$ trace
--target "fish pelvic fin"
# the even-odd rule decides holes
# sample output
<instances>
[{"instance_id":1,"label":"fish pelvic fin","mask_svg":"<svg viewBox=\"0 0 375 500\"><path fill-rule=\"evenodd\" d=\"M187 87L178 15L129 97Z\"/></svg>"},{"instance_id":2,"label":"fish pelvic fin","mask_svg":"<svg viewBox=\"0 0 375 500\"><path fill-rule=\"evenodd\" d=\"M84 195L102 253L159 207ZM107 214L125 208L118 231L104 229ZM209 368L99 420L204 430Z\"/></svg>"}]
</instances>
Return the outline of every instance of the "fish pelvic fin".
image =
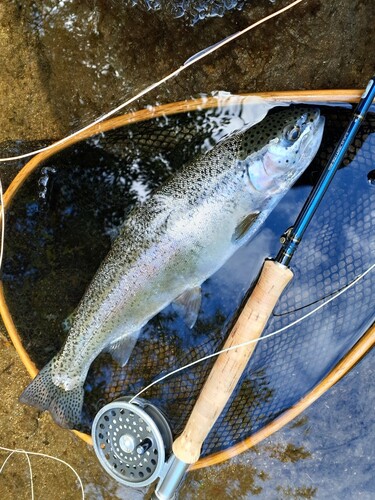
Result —
<instances>
[{"instance_id":1,"label":"fish pelvic fin","mask_svg":"<svg viewBox=\"0 0 375 500\"><path fill-rule=\"evenodd\" d=\"M20 402L37 408L42 411L46 410L49 411L54 421L60 426L64 428L71 429L75 427L80 423L84 392L82 385L68 391L55 385L52 379L52 361L50 361L38 374L32 382L28 385L19 398Z\"/></svg>"},{"instance_id":2,"label":"fish pelvic fin","mask_svg":"<svg viewBox=\"0 0 375 500\"><path fill-rule=\"evenodd\" d=\"M173 305L176 310L181 314L186 324L189 328L193 328L197 320L201 304L201 288L198 286L193 288L186 290L178 297L173 301Z\"/></svg>"},{"instance_id":3,"label":"fish pelvic fin","mask_svg":"<svg viewBox=\"0 0 375 500\"><path fill-rule=\"evenodd\" d=\"M119 339L113 342L105 349L120 366L123 367L126 365L137 342L141 329L130 334L125 335Z\"/></svg>"},{"instance_id":4,"label":"fish pelvic fin","mask_svg":"<svg viewBox=\"0 0 375 500\"><path fill-rule=\"evenodd\" d=\"M235 229L234 233L232 236L232 240L233 242L237 242L244 238L255 223L257 220L259 216L260 212L259 211L248 214L240 223L239 223Z\"/></svg>"}]
</instances>

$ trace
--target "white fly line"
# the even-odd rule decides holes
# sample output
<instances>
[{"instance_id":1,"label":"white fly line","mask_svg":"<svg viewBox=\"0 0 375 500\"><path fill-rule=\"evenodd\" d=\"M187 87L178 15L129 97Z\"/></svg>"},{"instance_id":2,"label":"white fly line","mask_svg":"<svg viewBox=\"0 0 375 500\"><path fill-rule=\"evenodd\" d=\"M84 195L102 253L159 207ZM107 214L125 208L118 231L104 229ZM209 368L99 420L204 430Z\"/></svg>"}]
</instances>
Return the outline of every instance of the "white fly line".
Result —
<instances>
[{"instance_id":1,"label":"white fly line","mask_svg":"<svg viewBox=\"0 0 375 500\"><path fill-rule=\"evenodd\" d=\"M15 454L22 454L26 456L28 463L30 478L31 496L31 500L34 500L34 488L33 475L31 463L29 455L42 457L54 460L65 465L73 472L76 477L80 487L82 500L86 499L85 498L85 494L83 484L81 479L79 475L76 471L70 464L63 460L59 458L53 456L38 452L27 451L22 449L13 449L1 446L0 445L0 450L4 451L9 452L9 454L4 461L0 469L0 475L2 474L7 463L11 457Z\"/></svg>"}]
</instances>

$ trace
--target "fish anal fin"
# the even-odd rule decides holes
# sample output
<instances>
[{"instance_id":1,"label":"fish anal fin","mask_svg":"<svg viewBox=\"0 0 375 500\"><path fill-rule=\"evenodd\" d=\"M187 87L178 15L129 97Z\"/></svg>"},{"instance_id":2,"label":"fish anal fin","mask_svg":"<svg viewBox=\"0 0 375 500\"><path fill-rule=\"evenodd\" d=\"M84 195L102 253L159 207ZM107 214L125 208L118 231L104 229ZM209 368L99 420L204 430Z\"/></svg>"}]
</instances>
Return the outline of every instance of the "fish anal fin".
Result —
<instances>
[{"instance_id":1,"label":"fish anal fin","mask_svg":"<svg viewBox=\"0 0 375 500\"><path fill-rule=\"evenodd\" d=\"M140 330L139 330L130 334L127 334L108 345L106 350L118 364L122 367L126 365L129 359L137 341L139 336Z\"/></svg>"},{"instance_id":2,"label":"fish anal fin","mask_svg":"<svg viewBox=\"0 0 375 500\"><path fill-rule=\"evenodd\" d=\"M260 212L256 211L251 213L244 217L241 221L236 227L232 237L232 241L236 242L243 238L247 233L254 223L255 223L259 216Z\"/></svg>"},{"instance_id":3,"label":"fish anal fin","mask_svg":"<svg viewBox=\"0 0 375 500\"><path fill-rule=\"evenodd\" d=\"M196 287L192 288L185 291L178 297L172 302L174 306L182 316L185 322L189 328L193 328L196 322L199 312L201 304L201 286Z\"/></svg>"}]
</instances>

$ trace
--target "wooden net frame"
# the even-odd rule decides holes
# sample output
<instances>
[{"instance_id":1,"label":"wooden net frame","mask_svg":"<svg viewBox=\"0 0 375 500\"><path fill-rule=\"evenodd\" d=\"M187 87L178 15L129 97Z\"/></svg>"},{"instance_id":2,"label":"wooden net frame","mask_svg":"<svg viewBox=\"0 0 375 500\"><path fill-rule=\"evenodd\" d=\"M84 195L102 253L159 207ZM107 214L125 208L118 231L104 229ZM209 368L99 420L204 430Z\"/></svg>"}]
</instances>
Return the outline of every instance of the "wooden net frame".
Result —
<instances>
[{"instance_id":1,"label":"wooden net frame","mask_svg":"<svg viewBox=\"0 0 375 500\"><path fill-rule=\"evenodd\" d=\"M183 101L159 106L115 117L91 127L59 144L54 145L33 157L20 171L13 180L4 194L4 211L8 209L14 197L31 173L41 165L48 158L74 144L98 134L117 128L163 116L171 115L204 109L250 103L253 97L261 97L272 101L301 103L302 102L326 104L335 103L357 103L363 91L359 90L320 90L318 91L300 91L270 92L254 94L247 94L217 98L212 97L208 98ZM361 338L357 343L337 364L322 381L293 406L284 412L277 418L243 441L227 449L202 458L192 466L191 470L201 468L220 463L249 449L279 430L299 415L355 366L358 361L375 345L375 324ZM0 313L10 338L22 362L33 379L37 375L38 369L22 344L22 341L14 323L5 299L3 286L0 281ZM73 432L87 443L93 445L91 436L74 430Z\"/></svg>"}]
</instances>

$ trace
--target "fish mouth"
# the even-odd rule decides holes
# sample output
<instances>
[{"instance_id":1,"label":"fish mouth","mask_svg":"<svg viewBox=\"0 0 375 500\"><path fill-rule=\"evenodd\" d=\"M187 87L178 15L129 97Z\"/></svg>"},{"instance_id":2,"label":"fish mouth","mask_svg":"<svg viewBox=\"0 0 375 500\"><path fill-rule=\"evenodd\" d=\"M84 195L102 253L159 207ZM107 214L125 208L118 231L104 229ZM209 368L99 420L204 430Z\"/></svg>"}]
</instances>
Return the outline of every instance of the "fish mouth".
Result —
<instances>
[{"instance_id":1,"label":"fish mouth","mask_svg":"<svg viewBox=\"0 0 375 500\"><path fill-rule=\"evenodd\" d=\"M325 117L321 116L320 108L316 107L312 107L314 108L310 108L310 110L308 113L309 116L310 114L310 123L312 123L314 129L320 125L322 118L324 122L324 118ZM313 115L311 118L311 114Z\"/></svg>"},{"instance_id":2,"label":"fish mouth","mask_svg":"<svg viewBox=\"0 0 375 500\"><path fill-rule=\"evenodd\" d=\"M319 138L319 146L323 135L323 134L325 122L325 117L321 115L319 110L319 115L317 119L314 123L313 131Z\"/></svg>"},{"instance_id":3,"label":"fish mouth","mask_svg":"<svg viewBox=\"0 0 375 500\"><path fill-rule=\"evenodd\" d=\"M325 117L321 115L320 114L320 110L318 110L319 114L318 113L318 117L314 124L315 126L315 130L319 129L319 128L324 126L325 122Z\"/></svg>"},{"instance_id":4,"label":"fish mouth","mask_svg":"<svg viewBox=\"0 0 375 500\"><path fill-rule=\"evenodd\" d=\"M300 148L299 169L287 171L285 180L289 183L295 182L302 173L311 162L319 149L323 134L325 121L325 117L320 115L320 111L317 107L315 110L315 115L312 122L309 123L309 127L305 131L305 136L301 143Z\"/></svg>"},{"instance_id":5,"label":"fish mouth","mask_svg":"<svg viewBox=\"0 0 375 500\"><path fill-rule=\"evenodd\" d=\"M310 132L314 133L324 126L325 120L324 116L321 115L321 110L317 107L312 107L314 108L310 108L309 112L307 113L306 120L303 124L308 127L310 126Z\"/></svg>"},{"instance_id":6,"label":"fish mouth","mask_svg":"<svg viewBox=\"0 0 375 500\"><path fill-rule=\"evenodd\" d=\"M325 121L325 117L320 115L320 110L316 109L317 116L311 125L310 133L306 134L304 142L301 145L301 155L300 160L311 160L315 155L319 149L323 134ZM311 151L315 150L314 153Z\"/></svg>"}]
</instances>

